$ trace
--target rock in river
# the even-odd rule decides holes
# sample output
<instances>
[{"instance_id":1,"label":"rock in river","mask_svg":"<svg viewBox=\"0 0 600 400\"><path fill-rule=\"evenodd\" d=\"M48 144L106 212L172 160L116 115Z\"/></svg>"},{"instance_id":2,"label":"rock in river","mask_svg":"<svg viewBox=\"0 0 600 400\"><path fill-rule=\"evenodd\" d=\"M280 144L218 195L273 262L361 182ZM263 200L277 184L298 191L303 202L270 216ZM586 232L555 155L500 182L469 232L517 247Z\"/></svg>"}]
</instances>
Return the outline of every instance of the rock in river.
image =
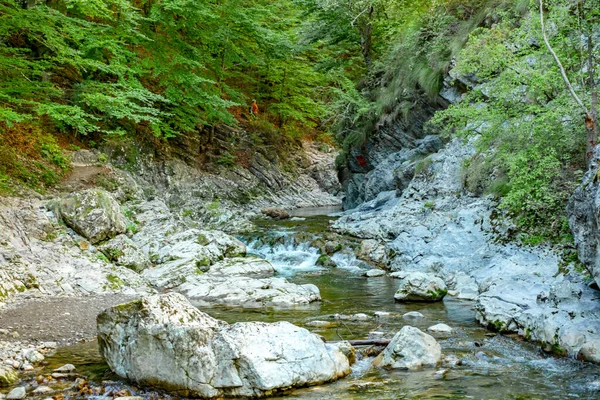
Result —
<instances>
[{"instance_id":1,"label":"rock in river","mask_svg":"<svg viewBox=\"0 0 600 400\"><path fill-rule=\"evenodd\" d=\"M175 293L147 297L143 299L111 308L100 314L97 319L100 350L112 370L119 375L137 383L161 388L179 396L211 398L223 396L240 397L260 397L270 395L289 388L318 384L338 379L348 374L350 370L348 359L338 347L323 343L317 335L286 322L272 323L244 322L231 325L215 319L193 307L182 295Z\"/></svg>"},{"instance_id":2,"label":"rock in river","mask_svg":"<svg viewBox=\"0 0 600 400\"><path fill-rule=\"evenodd\" d=\"M261 213L274 219L286 219L290 218L290 215L286 210L278 208L266 208L261 210Z\"/></svg>"},{"instance_id":3,"label":"rock in river","mask_svg":"<svg viewBox=\"0 0 600 400\"><path fill-rule=\"evenodd\" d=\"M412 272L406 274L401 281L398 289L394 297L397 301L427 301L432 302L442 300L447 293L447 287L443 280L435 276L420 272Z\"/></svg>"},{"instance_id":4,"label":"rock in river","mask_svg":"<svg viewBox=\"0 0 600 400\"><path fill-rule=\"evenodd\" d=\"M441 346L433 337L412 326L404 326L394 337L390 343L385 349L373 362L374 365L384 367L399 369L417 369L426 366L435 366L441 362Z\"/></svg>"}]
</instances>

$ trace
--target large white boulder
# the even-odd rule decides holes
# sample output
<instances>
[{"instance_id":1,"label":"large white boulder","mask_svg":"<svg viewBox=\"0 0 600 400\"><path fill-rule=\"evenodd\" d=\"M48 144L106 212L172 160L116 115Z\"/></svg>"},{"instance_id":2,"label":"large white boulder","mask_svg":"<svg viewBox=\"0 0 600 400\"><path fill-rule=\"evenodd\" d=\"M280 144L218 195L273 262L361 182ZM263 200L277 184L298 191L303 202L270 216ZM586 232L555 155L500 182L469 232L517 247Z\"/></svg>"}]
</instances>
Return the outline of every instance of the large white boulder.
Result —
<instances>
[{"instance_id":1,"label":"large white boulder","mask_svg":"<svg viewBox=\"0 0 600 400\"><path fill-rule=\"evenodd\" d=\"M378 357L374 360L373 364L377 366L396 369L418 369L424 367L434 367L441 362L442 353L440 344L431 336L412 326L404 326L394 337L390 343Z\"/></svg>"},{"instance_id":2,"label":"large white boulder","mask_svg":"<svg viewBox=\"0 0 600 400\"><path fill-rule=\"evenodd\" d=\"M394 297L397 301L427 301L432 302L442 300L448 291L445 283L442 279L432 275L420 272L412 272L404 275L401 281L398 289Z\"/></svg>"},{"instance_id":3,"label":"large white boulder","mask_svg":"<svg viewBox=\"0 0 600 400\"><path fill-rule=\"evenodd\" d=\"M304 329L285 322L279 322L274 324L247 322L229 325L195 309L181 294L171 293L147 297L141 300L111 308L100 314L97 319L100 350L112 370L120 376L137 383L161 388L179 396L211 398L223 396L235 396L260 397L270 395L289 388L323 383L341 378L350 372L349 361L338 347L325 344L319 337Z\"/></svg>"},{"instance_id":4,"label":"large white boulder","mask_svg":"<svg viewBox=\"0 0 600 400\"><path fill-rule=\"evenodd\" d=\"M94 244L115 236L126 231L127 221L123 214L121 213L119 204L107 191L100 189L88 189L83 191L75 192L60 200L59 205L60 214L65 223Z\"/></svg>"}]
</instances>

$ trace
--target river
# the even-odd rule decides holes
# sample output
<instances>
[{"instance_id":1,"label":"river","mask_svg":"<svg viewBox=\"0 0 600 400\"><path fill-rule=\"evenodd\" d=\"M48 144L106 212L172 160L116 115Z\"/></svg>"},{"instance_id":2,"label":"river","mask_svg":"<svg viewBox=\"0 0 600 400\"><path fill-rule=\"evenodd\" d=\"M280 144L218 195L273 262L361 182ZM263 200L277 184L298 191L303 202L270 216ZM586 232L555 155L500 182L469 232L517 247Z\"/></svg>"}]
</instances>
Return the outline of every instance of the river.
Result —
<instances>
[{"instance_id":1,"label":"river","mask_svg":"<svg viewBox=\"0 0 600 400\"><path fill-rule=\"evenodd\" d=\"M404 325L411 325L424 330L435 324L445 323L456 331L448 337L434 335L441 345L444 356L455 355L460 361L459 365L451 367L442 376L433 369L409 372L403 371L391 371L370 367L371 356L359 356L350 376L332 384L295 390L280 399L542 399L587 399L600 398L600 370L597 366L566 358L559 358L542 352L537 345L523 341L517 337L491 333L476 323L471 301L459 301L449 297L438 303L396 303L393 297L399 282L386 276L367 278L361 275L369 266L358 260L349 252L339 252L331 258L338 266L334 268L317 266L320 253L306 241L293 240L299 236L306 238L317 237L324 233L332 217L321 214L334 210L314 209L295 214L294 219L281 221L265 220L257 221L258 231L242 239L247 243L249 253L269 260L280 275L295 283L311 283L319 286L323 302L286 309L255 309L215 308L201 309L214 317L232 323L239 321L260 321L271 322L285 320L308 329L330 340L367 338L370 332L379 332L389 338ZM48 369L70 362L78 364L79 369L92 380L117 379L100 360L95 343L60 349L54 357L50 357ZM422 318L403 318L404 313L415 311L422 313ZM375 312L389 313L375 317Z\"/></svg>"}]
</instances>

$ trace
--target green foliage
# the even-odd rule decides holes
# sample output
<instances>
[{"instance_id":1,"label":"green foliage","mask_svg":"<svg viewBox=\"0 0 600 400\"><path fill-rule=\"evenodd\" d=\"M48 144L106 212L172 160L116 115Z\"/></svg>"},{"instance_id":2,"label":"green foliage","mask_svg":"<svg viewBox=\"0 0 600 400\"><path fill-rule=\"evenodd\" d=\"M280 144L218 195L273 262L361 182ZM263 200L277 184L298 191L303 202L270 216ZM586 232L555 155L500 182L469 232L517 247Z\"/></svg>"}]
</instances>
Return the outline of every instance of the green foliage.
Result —
<instances>
[{"instance_id":1,"label":"green foliage","mask_svg":"<svg viewBox=\"0 0 600 400\"><path fill-rule=\"evenodd\" d=\"M501 198L499 206L507 211L521 232L520 239L527 244L535 244L546 241L565 241L570 231L564 215L565 204L578 181L577 170L583 169L585 141L583 122L579 109L566 90L558 69L546 48L538 45L542 42L536 5L532 5L531 14L523 15L521 10L505 10L496 14L496 24L490 27L480 27L472 31L467 44L457 56L454 76L470 77L479 84L464 95L463 100L436 114L430 127L445 134L466 137L477 136L478 153L466 167L466 187L476 194L492 193ZM571 34L577 15L569 12L567 2L555 1L548 17L556 29L552 41L567 70L574 76L580 70L582 61L576 49L579 39Z\"/></svg>"},{"instance_id":2,"label":"green foliage","mask_svg":"<svg viewBox=\"0 0 600 400\"><path fill-rule=\"evenodd\" d=\"M216 159L216 163L223 166L227 167L231 167L235 166L236 161L236 157L228 152L226 152L220 156Z\"/></svg>"},{"instance_id":3,"label":"green foliage","mask_svg":"<svg viewBox=\"0 0 600 400\"><path fill-rule=\"evenodd\" d=\"M137 132L168 138L181 133L200 133L203 125L236 124L233 107L247 104L249 98L256 97L267 114L282 125L298 120L307 126L316 126L325 112L328 78L311 66L317 51L315 46L302 44L296 36L301 23L301 9L289 0L268 1L230 0L216 2L205 0L167 0L159 1L100 0L92 2L60 0L23 6L23 1L3 0L0 5L0 119L9 126L42 118L52 122L56 129L80 135L122 135Z\"/></svg>"}]
</instances>

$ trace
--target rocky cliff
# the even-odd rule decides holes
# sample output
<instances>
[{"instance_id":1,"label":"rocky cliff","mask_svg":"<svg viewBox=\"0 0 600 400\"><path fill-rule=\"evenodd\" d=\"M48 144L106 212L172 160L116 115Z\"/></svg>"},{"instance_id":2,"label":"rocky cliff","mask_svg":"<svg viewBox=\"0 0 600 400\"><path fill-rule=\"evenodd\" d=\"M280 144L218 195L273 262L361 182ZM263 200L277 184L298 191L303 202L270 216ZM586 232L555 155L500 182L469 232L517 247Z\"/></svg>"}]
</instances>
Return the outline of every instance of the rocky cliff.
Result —
<instances>
[{"instance_id":1,"label":"rocky cliff","mask_svg":"<svg viewBox=\"0 0 600 400\"><path fill-rule=\"evenodd\" d=\"M367 239L372 254L385 254L378 260L393 272L421 271L444 278L450 294L459 298L476 300L476 318L484 325L501 332L515 332L527 338L542 343L547 349L575 355L596 362L600 360L591 349L598 348L600 336L600 321L596 302L597 292L586 285L585 278L575 271L559 268L560 258L552 248L523 246L495 241L494 230L502 229L502 219L498 217L496 201L491 197L474 197L465 189L462 174L462 164L475 153L472 144L454 140L439 151L427 157L412 179L403 190L382 191L374 198L345 213L333 226L339 232ZM585 217L592 213L585 210ZM402 174L400 167L396 173Z\"/></svg>"}]
</instances>

